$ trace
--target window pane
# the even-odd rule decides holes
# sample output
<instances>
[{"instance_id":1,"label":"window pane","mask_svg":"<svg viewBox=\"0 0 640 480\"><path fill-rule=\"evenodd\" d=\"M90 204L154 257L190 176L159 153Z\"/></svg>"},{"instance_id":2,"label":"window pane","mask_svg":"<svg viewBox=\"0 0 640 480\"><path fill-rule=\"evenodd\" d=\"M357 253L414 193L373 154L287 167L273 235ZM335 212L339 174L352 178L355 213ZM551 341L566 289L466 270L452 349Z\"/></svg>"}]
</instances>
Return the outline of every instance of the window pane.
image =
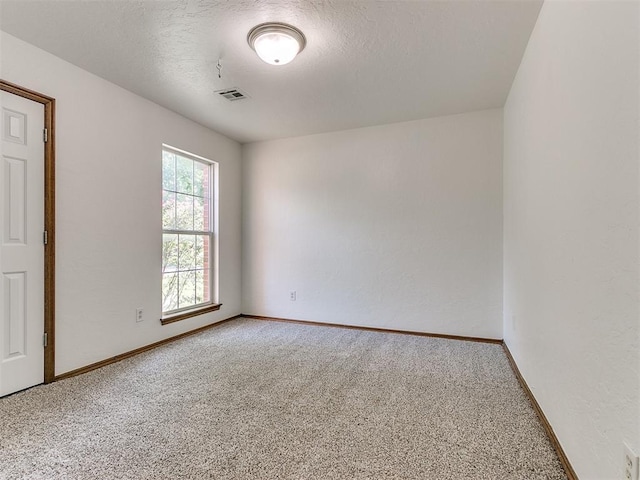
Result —
<instances>
[{"instance_id":1,"label":"window pane","mask_svg":"<svg viewBox=\"0 0 640 480\"><path fill-rule=\"evenodd\" d=\"M177 192L191 194L193 193L193 161L180 155L176 155L177 173Z\"/></svg>"},{"instance_id":2,"label":"window pane","mask_svg":"<svg viewBox=\"0 0 640 480\"><path fill-rule=\"evenodd\" d=\"M206 231L208 228L208 223L209 223L205 217L205 202L209 200L201 197L194 197L194 230L201 231Z\"/></svg>"},{"instance_id":3,"label":"window pane","mask_svg":"<svg viewBox=\"0 0 640 480\"><path fill-rule=\"evenodd\" d=\"M177 194L176 197L176 229L181 230L186 230L190 231L193 230L194 223L193 212L193 197L189 195Z\"/></svg>"},{"instance_id":4,"label":"window pane","mask_svg":"<svg viewBox=\"0 0 640 480\"><path fill-rule=\"evenodd\" d=\"M175 229L176 219L176 196L174 192L163 191L163 205L162 209L163 221L163 229Z\"/></svg>"},{"instance_id":5,"label":"window pane","mask_svg":"<svg viewBox=\"0 0 640 480\"><path fill-rule=\"evenodd\" d=\"M169 311L174 310L178 308L178 273L169 273L167 274L163 274L163 311Z\"/></svg>"},{"instance_id":6,"label":"window pane","mask_svg":"<svg viewBox=\"0 0 640 480\"><path fill-rule=\"evenodd\" d=\"M179 272L179 308L184 308L190 306L195 305L195 272L192 271L188 272Z\"/></svg>"},{"instance_id":7,"label":"window pane","mask_svg":"<svg viewBox=\"0 0 640 480\"><path fill-rule=\"evenodd\" d=\"M188 270L193 270L195 267L195 258L196 236L192 235L179 235L178 243L179 243L179 271Z\"/></svg>"},{"instance_id":8,"label":"window pane","mask_svg":"<svg viewBox=\"0 0 640 480\"><path fill-rule=\"evenodd\" d=\"M196 238L195 261L195 269L209 269L209 236L202 235L198 235Z\"/></svg>"},{"instance_id":9,"label":"window pane","mask_svg":"<svg viewBox=\"0 0 640 480\"><path fill-rule=\"evenodd\" d=\"M193 193L198 196L205 197L209 197L209 178L210 166L206 164L199 162L194 162L194 174Z\"/></svg>"},{"instance_id":10,"label":"window pane","mask_svg":"<svg viewBox=\"0 0 640 480\"><path fill-rule=\"evenodd\" d=\"M163 168L162 172L163 176L163 188L167 190L175 191L176 187L175 176L176 178L175 165L175 156L172 152L163 151Z\"/></svg>"},{"instance_id":11,"label":"window pane","mask_svg":"<svg viewBox=\"0 0 640 480\"><path fill-rule=\"evenodd\" d=\"M196 298L196 303L204 303L210 301L209 289L210 291L208 280L209 275L207 271L202 271L200 270L195 272Z\"/></svg>"},{"instance_id":12,"label":"window pane","mask_svg":"<svg viewBox=\"0 0 640 480\"><path fill-rule=\"evenodd\" d=\"M163 273L177 271L179 263L178 258L178 235L168 234L163 234Z\"/></svg>"}]
</instances>

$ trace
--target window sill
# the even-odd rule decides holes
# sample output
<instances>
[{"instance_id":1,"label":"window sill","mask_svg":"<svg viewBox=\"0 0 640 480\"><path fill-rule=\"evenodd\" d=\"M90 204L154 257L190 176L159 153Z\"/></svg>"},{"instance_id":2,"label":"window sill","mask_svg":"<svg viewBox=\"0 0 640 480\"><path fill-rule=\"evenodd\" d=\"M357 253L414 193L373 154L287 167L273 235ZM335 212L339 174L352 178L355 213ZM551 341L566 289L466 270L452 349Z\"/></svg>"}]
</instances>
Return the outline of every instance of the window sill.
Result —
<instances>
[{"instance_id":1,"label":"window sill","mask_svg":"<svg viewBox=\"0 0 640 480\"><path fill-rule=\"evenodd\" d=\"M183 320L199 315L219 310L223 304L211 304L191 310L184 312L179 313L166 317L161 318L160 321L162 325L165 325Z\"/></svg>"}]
</instances>

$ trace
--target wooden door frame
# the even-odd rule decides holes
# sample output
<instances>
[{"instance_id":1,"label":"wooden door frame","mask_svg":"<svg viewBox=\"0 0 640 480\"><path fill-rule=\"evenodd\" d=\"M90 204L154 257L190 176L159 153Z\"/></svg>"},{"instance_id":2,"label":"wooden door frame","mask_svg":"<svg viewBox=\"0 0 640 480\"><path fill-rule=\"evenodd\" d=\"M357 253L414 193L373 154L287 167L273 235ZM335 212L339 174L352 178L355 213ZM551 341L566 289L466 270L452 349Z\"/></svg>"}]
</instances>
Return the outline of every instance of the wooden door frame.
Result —
<instances>
[{"instance_id":1,"label":"wooden door frame","mask_svg":"<svg viewBox=\"0 0 640 480\"><path fill-rule=\"evenodd\" d=\"M49 383L55 380L55 99L0 79L0 90L16 95L44 105L44 125L47 130L47 140L44 147L44 229L47 233L47 242L44 246L44 332L47 336L47 344L44 348L44 383Z\"/></svg>"}]
</instances>

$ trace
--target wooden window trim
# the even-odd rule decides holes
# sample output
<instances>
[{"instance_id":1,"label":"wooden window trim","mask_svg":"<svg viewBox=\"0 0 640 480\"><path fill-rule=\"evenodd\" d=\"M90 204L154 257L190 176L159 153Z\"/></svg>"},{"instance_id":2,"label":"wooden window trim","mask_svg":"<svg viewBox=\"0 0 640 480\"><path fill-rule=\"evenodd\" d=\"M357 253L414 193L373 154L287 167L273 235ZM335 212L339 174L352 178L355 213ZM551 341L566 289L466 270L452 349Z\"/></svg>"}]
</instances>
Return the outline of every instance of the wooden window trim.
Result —
<instances>
[{"instance_id":1,"label":"wooden window trim","mask_svg":"<svg viewBox=\"0 0 640 480\"><path fill-rule=\"evenodd\" d=\"M211 304L196 308L188 311L182 312L176 314L161 318L160 321L162 325L165 325L180 321L197 316L203 314L219 310L223 304Z\"/></svg>"}]
</instances>

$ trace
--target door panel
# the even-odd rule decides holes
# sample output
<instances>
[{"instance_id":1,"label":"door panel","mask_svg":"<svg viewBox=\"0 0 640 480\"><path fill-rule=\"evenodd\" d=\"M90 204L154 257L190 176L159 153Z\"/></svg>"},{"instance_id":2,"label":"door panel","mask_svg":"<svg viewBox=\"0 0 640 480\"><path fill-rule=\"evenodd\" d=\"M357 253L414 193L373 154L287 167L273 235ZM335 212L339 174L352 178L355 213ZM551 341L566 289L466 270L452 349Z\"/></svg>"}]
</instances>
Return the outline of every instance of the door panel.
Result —
<instances>
[{"instance_id":1,"label":"door panel","mask_svg":"<svg viewBox=\"0 0 640 480\"><path fill-rule=\"evenodd\" d=\"M0 198L0 396L44 382L44 350L43 343L44 321L44 247L43 242L44 220L44 145L42 133L44 126L44 107L40 104L6 92L1 92L0 100L2 125L0 131L0 185L2 189Z\"/></svg>"},{"instance_id":2,"label":"door panel","mask_svg":"<svg viewBox=\"0 0 640 480\"><path fill-rule=\"evenodd\" d=\"M5 165L5 175L3 189L5 193L5 220L6 224L5 233L5 244L25 244L26 236L26 220L25 216L26 210L26 162L22 159L11 158L6 156L3 158Z\"/></svg>"},{"instance_id":3,"label":"door panel","mask_svg":"<svg viewBox=\"0 0 640 480\"><path fill-rule=\"evenodd\" d=\"M26 347L25 342L27 326L26 317L26 298L25 294L26 280L26 272L20 272L21 273L4 274L5 294L5 304L6 332L4 354L3 360L14 358L26 355Z\"/></svg>"}]
</instances>

